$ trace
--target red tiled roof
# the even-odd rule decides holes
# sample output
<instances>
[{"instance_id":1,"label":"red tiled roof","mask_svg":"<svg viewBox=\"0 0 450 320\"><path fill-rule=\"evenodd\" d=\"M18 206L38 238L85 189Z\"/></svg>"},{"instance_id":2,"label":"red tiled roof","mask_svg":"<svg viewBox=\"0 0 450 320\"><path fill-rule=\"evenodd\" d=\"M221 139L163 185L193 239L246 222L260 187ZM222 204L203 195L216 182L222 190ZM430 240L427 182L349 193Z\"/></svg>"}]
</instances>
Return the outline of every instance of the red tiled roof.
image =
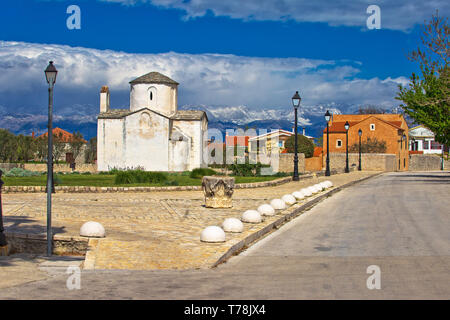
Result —
<instances>
[{"instance_id":1,"label":"red tiled roof","mask_svg":"<svg viewBox=\"0 0 450 320\"><path fill-rule=\"evenodd\" d=\"M52 130L54 136L61 137L61 140L64 142L69 142L73 140L73 134L69 133L69 132L57 127ZM48 136L48 132L46 132L38 137L38 138L42 137L46 137ZM83 143L87 143L87 141L83 139Z\"/></svg>"},{"instance_id":2,"label":"red tiled roof","mask_svg":"<svg viewBox=\"0 0 450 320\"><path fill-rule=\"evenodd\" d=\"M333 122L331 126L329 126L329 132L332 133L341 132L345 133L346 132L345 125L346 122ZM352 127L354 125L355 125L361 121L356 121L358 122L349 122L350 127ZM322 131L325 133L326 133L327 129L326 128Z\"/></svg>"}]
</instances>

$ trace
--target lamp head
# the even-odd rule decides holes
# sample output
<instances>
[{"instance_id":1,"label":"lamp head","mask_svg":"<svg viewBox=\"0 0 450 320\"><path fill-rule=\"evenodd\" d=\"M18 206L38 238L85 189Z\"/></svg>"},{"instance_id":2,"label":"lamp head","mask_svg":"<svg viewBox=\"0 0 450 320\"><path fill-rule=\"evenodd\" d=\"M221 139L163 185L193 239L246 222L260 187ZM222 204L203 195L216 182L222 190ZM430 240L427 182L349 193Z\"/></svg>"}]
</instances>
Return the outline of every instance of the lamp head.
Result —
<instances>
[{"instance_id":1,"label":"lamp head","mask_svg":"<svg viewBox=\"0 0 450 320\"><path fill-rule=\"evenodd\" d=\"M348 131L350 126L347 120L344 126L347 131Z\"/></svg>"},{"instance_id":2,"label":"lamp head","mask_svg":"<svg viewBox=\"0 0 450 320\"><path fill-rule=\"evenodd\" d=\"M331 115L329 111L327 109L326 115L325 113L325 118L326 122L329 122L331 118Z\"/></svg>"},{"instance_id":3,"label":"lamp head","mask_svg":"<svg viewBox=\"0 0 450 320\"><path fill-rule=\"evenodd\" d=\"M292 98L292 101L294 108L298 108L300 104L301 100L301 98L297 90L296 92Z\"/></svg>"},{"instance_id":4,"label":"lamp head","mask_svg":"<svg viewBox=\"0 0 450 320\"><path fill-rule=\"evenodd\" d=\"M358 134L361 138L362 134L362 130L360 128L358 131Z\"/></svg>"},{"instance_id":5,"label":"lamp head","mask_svg":"<svg viewBox=\"0 0 450 320\"><path fill-rule=\"evenodd\" d=\"M53 61L50 61L45 71L45 74L47 82L50 86L52 86L54 85L56 81L56 77L58 72L54 65L53 66Z\"/></svg>"}]
</instances>

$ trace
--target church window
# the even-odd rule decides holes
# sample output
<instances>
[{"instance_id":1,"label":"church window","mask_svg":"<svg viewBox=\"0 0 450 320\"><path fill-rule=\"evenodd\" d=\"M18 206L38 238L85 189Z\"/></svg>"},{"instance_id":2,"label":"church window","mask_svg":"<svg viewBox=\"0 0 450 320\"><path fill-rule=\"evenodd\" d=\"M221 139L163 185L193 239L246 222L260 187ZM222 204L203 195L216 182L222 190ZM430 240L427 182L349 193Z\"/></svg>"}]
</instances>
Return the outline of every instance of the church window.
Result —
<instances>
[{"instance_id":1,"label":"church window","mask_svg":"<svg viewBox=\"0 0 450 320\"><path fill-rule=\"evenodd\" d=\"M153 92L150 92L150 100L153 100Z\"/></svg>"}]
</instances>

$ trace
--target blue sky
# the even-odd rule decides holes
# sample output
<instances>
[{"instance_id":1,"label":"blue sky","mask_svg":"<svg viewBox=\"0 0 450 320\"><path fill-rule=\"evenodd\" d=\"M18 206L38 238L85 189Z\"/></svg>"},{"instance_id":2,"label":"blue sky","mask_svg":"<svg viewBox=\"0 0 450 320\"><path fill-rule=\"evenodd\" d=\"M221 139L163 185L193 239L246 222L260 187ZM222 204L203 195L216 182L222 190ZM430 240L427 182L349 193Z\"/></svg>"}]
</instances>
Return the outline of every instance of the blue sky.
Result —
<instances>
[{"instance_id":1,"label":"blue sky","mask_svg":"<svg viewBox=\"0 0 450 320\"><path fill-rule=\"evenodd\" d=\"M405 55L415 47L420 35L417 25L408 31L384 29L378 30L367 30L366 26L330 26L326 23L298 22L293 20L283 21L245 21L240 19L214 15L210 10L205 16L186 20L184 10L163 8L147 3L125 6L121 4L99 1L59 1L8 0L2 1L0 17L1 40L22 41L36 43L46 43L123 51L131 53L160 53L172 51L180 53L218 53L260 57L297 57L313 59L340 60L344 59L362 62L364 66L359 77L368 78L377 76L383 78L409 75L414 66L405 59ZM71 4L77 4L81 9L82 30L70 30L66 28L66 8ZM363 19L369 16L365 11L366 7L361 4L361 15ZM322 10L327 10L325 5Z\"/></svg>"},{"instance_id":2,"label":"blue sky","mask_svg":"<svg viewBox=\"0 0 450 320\"><path fill-rule=\"evenodd\" d=\"M425 2L417 0L337 0L333 1L279 0L101 0L78 1L52 0L1 0L0 5L0 114L32 114L38 118L45 115L47 100L43 72L49 60L53 60L60 71L55 94L55 114L63 119L69 117L74 121L94 121L98 110L98 92L102 85L110 85L112 106L126 108L128 103L129 80L151 71L159 71L180 82L179 103L193 105L247 106L257 108L289 107L293 92L300 90L305 108L331 103L343 106L373 104L390 109L399 103L394 99L398 84L406 84L411 73L418 70L405 56L417 46L420 40L420 24L439 8L441 15L448 15L450 5L443 0ZM372 4L380 5L381 13L381 30L369 30L366 25L366 8ZM81 30L70 30L66 27L67 7L74 4L81 8ZM13 127L10 120L0 119L0 126L18 130L24 122L36 119L32 116Z\"/></svg>"}]
</instances>

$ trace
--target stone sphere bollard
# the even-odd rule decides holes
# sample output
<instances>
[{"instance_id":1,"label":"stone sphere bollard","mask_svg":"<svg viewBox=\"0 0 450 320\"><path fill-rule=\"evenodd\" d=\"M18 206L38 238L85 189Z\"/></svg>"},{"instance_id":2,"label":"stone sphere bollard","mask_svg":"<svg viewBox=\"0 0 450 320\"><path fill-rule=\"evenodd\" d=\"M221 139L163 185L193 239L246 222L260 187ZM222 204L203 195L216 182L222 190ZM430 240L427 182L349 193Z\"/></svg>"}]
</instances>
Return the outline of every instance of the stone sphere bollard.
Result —
<instances>
[{"instance_id":1,"label":"stone sphere bollard","mask_svg":"<svg viewBox=\"0 0 450 320\"><path fill-rule=\"evenodd\" d=\"M266 216L271 216L275 215L275 211L273 207L271 205L267 204L262 204L264 205L260 205L257 210L261 215Z\"/></svg>"},{"instance_id":2,"label":"stone sphere bollard","mask_svg":"<svg viewBox=\"0 0 450 320\"><path fill-rule=\"evenodd\" d=\"M258 211L254 210L248 210L244 212L241 218L241 221L248 223L258 223L262 222L262 218L260 213Z\"/></svg>"},{"instance_id":3,"label":"stone sphere bollard","mask_svg":"<svg viewBox=\"0 0 450 320\"><path fill-rule=\"evenodd\" d=\"M217 226L207 226L202 232L200 236L200 240L203 242L225 242L225 233L223 229Z\"/></svg>"},{"instance_id":4,"label":"stone sphere bollard","mask_svg":"<svg viewBox=\"0 0 450 320\"><path fill-rule=\"evenodd\" d=\"M292 195L291 194L287 194L285 195L280 199L282 200L288 205L292 205L296 203L297 202L296 198Z\"/></svg>"},{"instance_id":5,"label":"stone sphere bollard","mask_svg":"<svg viewBox=\"0 0 450 320\"><path fill-rule=\"evenodd\" d=\"M316 183L313 187L316 191L317 193L322 191L323 189L321 185L317 184Z\"/></svg>"},{"instance_id":6,"label":"stone sphere bollard","mask_svg":"<svg viewBox=\"0 0 450 320\"><path fill-rule=\"evenodd\" d=\"M291 194L298 200L301 200L305 198L305 194L301 191L296 191Z\"/></svg>"},{"instance_id":7,"label":"stone sphere bollard","mask_svg":"<svg viewBox=\"0 0 450 320\"><path fill-rule=\"evenodd\" d=\"M305 188L304 188L300 191L304 193L305 197L313 196L312 195L313 193L309 190L311 189Z\"/></svg>"},{"instance_id":8,"label":"stone sphere bollard","mask_svg":"<svg viewBox=\"0 0 450 320\"><path fill-rule=\"evenodd\" d=\"M80 229L80 236L89 237L96 237L100 238L105 237L105 230L103 226L100 223L92 221L91 221L84 223Z\"/></svg>"},{"instance_id":9,"label":"stone sphere bollard","mask_svg":"<svg viewBox=\"0 0 450 320\"><path fill-rule=\"evenodd\" d=\"M312 186L310 186L306 188L312 193L310 194L314 194L318 192L318 190Z\"/></svg>"},{"instance_id":10,"label":"stone sphere bollard","mask_svg":"<svg viewBox=\"0 0 450 320\"><path fill-rule=\"evenodd\" d=\"M239 219L235 218L229 218L225 219L222 225L223 230L226 232L231 232L238 233L243 232L244 228L243 224Z\"/></svg>"},{"instance_id":11,"label":"stone sphere bollard","mask_svg":"<svg viewBox=\"0 0 450 320\"><path fill-rule=\"evenodd\" d=\"M232 208L232 195L234 191L234 187L235 181L234 177L204 176L202 180L202 188L204 193L205 199L205 207L210 208Z\"/></svg>"},{"instance_id":12,"label":"stone sphere bollard","mask_svg":"<svg viewBox=\"0 0 450 320\"><path fill-rule=\"evenodd\" d=\"M287 208L286 203L281 199L273 199L270 203L271 206L276 210L282 210Z\"/></svg>"}]
</instances>

